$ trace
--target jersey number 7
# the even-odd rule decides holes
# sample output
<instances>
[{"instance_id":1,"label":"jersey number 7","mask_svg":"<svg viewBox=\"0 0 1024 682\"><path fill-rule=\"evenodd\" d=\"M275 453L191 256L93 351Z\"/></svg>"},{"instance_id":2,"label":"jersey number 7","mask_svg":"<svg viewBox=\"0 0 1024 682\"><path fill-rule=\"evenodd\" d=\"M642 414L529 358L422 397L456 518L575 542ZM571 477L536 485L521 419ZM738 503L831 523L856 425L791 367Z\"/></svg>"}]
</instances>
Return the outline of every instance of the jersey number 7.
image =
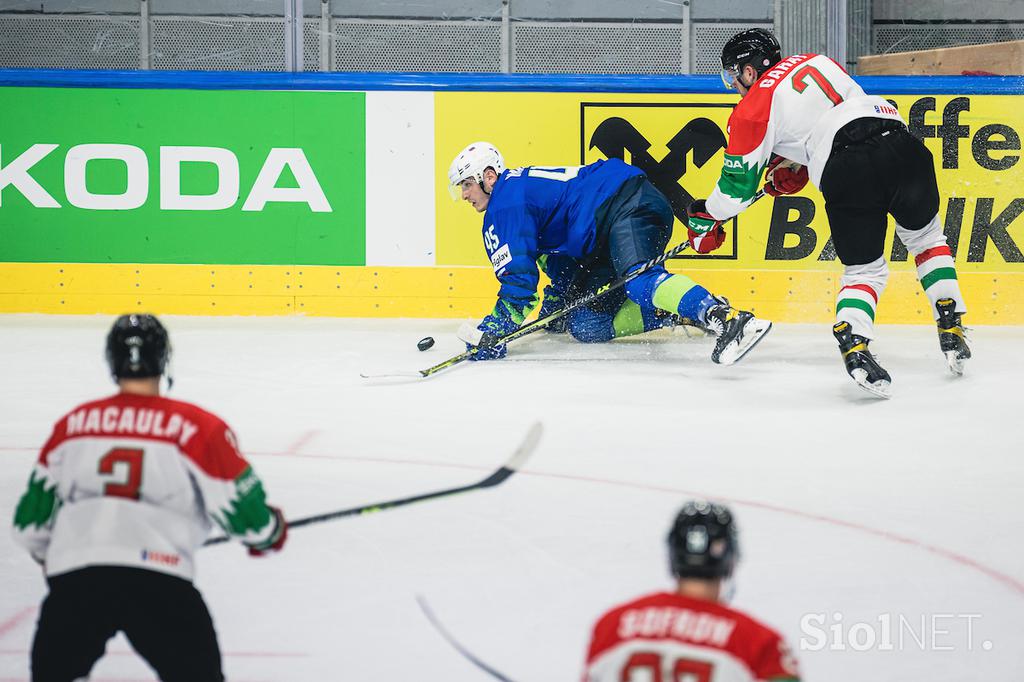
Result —
<instances>
[{"instance_id":1,"label":"jersey number 7","mask_svg":"<svg viewBox=\"0 0 1024 682\"><path fill-rule=\"evenodd\" d=\"M794 73L792 79L793 88L802 95L810 85L804 80L808 77L816 84L833 104L837 105L843 102L843 98L834 88L825 76L815 67L811 65L805 65Z\"/></svg>"},{"instance_id":2,"label":"jersey number 7","mask_svg":"<svg viewBox=\"0 0 1024 682\"><path fill-rule=\"evenodd\" d=\"M127 466L127 477L122 482L107 482L102 493L107 496L120 497L135 500L140 498L139 490L142 480L142 467L144 451L140 449L115 448L111 450L99 460L98 474L113 476L116 464L123 464Z\"/></svg>"}]
</instances>

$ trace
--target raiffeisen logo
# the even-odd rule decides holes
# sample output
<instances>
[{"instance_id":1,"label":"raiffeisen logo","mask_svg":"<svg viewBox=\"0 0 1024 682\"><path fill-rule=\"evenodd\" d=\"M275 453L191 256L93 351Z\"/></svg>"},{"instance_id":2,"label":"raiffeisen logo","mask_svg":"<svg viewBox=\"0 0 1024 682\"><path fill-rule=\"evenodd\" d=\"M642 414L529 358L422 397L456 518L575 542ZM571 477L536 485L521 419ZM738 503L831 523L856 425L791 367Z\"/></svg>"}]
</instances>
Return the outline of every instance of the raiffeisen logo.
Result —
<instances>
[{"instance_id":1,"label":"raiffeisen logo","mask_svg":"<svg viewBox=\"0 0 1024 682\"><path fill-rule=\"evenodd\" d=\"M198 146L159 146L158 177L154 183L150 176L150 161L144 149L126 144L80 144L69 148L65 155L63 172L64 192L68 204L81 209L126 211L140 208L146 204L152 192L159 192L159 209L170 211L214 211L234 208L245 193L240 211L259 212L272 202L306 204L312 212L334 212L302 148L271 148L250 188L241 186L239 161L235 153L226 148ZM37 143L11 160L6 160L0 145L0 211L3 205L3 193L11 187L17 190L36 208L63 208L51 192L32 176L33 167L60 147L56 144ZM88 163L99 160L124 163L126 182L124 191L119 193L92 193L87 186ZM203 194L187 194L182 191L183 164L207 163L216 167L217 177L215 191ZM294 187L278 187L279 182L287 170L294 180Z\"/></svg>"}]
</instances>

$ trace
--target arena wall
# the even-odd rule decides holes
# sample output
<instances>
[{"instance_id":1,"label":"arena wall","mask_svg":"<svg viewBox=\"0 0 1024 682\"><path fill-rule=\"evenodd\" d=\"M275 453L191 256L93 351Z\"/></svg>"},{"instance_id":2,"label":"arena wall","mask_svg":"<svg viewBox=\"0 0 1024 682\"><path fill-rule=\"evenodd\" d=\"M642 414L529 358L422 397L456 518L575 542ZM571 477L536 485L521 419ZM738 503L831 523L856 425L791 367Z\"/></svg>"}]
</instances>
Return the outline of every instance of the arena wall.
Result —
<instances>
[{"instance_id":1,"label":"arena wall","mask_svg":"<svg viewBox=\"0 0 1024 682\"><path fill-rule=\"evenodd\" d=\"M115 313L136 310L175 314L275 315L296 314L365 317L479 317L491 307L497 285L481 245L479 214L448 195L446 169L452 157L470 141L488 139L502 150L509 165L576 165L615 155L642 167L681 212L688 198L706 196L719 175L728 116L737 99L713 76L539 76L483 74L289 74L0 70L0 312ZM940 211L971 312L970 324L1024 324L1024 178L1019 161L1024 130L1024 77L861 77L865 90L888 97L934 154L943 199ZM730 237L720 251L707 256L684 255L669 264L746 308L784 323L830 321L841 268L831 247L822 196L810 186L797 196L762 200L729 224ZM878 310L880 322L923 322L932 319L905 250L890 230L891 279ZM686 230L677 219L673 243L685 239Z\"/></svg>"}]
</instances>

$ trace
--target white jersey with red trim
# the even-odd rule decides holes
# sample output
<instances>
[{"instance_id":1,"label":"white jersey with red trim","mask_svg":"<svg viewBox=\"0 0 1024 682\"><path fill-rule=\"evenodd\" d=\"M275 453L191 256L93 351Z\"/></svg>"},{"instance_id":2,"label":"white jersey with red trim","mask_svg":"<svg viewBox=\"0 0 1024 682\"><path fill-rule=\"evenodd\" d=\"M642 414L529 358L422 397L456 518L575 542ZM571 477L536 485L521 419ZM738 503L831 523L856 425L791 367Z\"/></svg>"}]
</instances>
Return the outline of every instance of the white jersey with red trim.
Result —
<instances>
[{"instance_id":1,"label":"white jersey with red trim","mask_svg":"<svg viewBox=\"0 0 1024 682\"><path fill-rule=\"evenodd\" d=\"M719 603L685 597L675 593L662 592L646 596L617 607L605 614L595 626L587 656L583 682L638 682L650 680L684 680L688 682L717 682L794 681L799 679L796 661L783 640L777 633L742 613Z\"/></svg>"},{"instance_id":2,"label":"white jersey with red trim","mask_svg":"<svg viewBox=\"0 0 1024 682\"><path fill-rule=\"evenodd\" d=\"M234 537L251 546L261 546L277 532L277 521L267 506L261 482L238 451L235 436L221 419L195 405L162 397L123 393L79 406L57 422L32 471L28 488L15 511L14 536L52 576L93 565L134 566L192 579L193 553L209 535L212 519Z\"/></svg>"},{"instance_id":3,"label":"white jersey with red trim","mask_svg":"<svg viewBox=\"0 0 1024 682\"><path fill-rule=\"evenodd\" d=\"M846 124L856 119L868 117L902 121L899 113L885 98L867 95L842 67L827 56L810 54L789 56L764 73L751 87L732 112L728 124L728 141L722 173L717 185L706 201L706 209L716 220L726 220L738 214L750 204L759 187L761 176L773 153L808 167L809 179L817 186L829 157L836 132Z\"/></svg>"}]
</instances>

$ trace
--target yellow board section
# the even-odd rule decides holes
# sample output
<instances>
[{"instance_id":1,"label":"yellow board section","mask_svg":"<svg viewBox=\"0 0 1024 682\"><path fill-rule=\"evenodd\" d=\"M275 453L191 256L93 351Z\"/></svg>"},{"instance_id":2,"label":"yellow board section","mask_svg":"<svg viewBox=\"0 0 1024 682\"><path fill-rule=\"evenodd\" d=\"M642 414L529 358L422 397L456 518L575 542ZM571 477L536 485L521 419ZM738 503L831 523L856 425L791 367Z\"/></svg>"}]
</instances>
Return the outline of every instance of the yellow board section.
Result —
<instances>
[{"instance_id":1,"label":"yellow board section","mask_svg":"<svg viewBox=\"0 0 1024 682\"><path fill-rule=\"evenodd\" d=\"M57 264L6 264L0 264L0 310L9 313L118 314L135 311L189 315L300 315L350 317L442 317L479 319L492 309L497 285L490 267L321 267ZM697 272L673 262L669 271L686 271L708 290L726 292L733 304L779 322L831 322L840 272L719 269ZM967 324L1024 324L1024 274L963 273L961 281L969 309ZM931 323L928 302L912 272L893 273L878 309L879 323Z\"/></svg>"},{"instance_id":2,"label":"yellow board section","mask_svg":"<svg viewBox=\"0 0 1024 682\"><path fill-rule=\"evenodd\" d=\"M283 315L296 314L362 317L481 317L493 304L497 287L490 269L467 267L440 268L420 267L230 266L127 264L39 264L1 263L0 268L0 311L79 314L118 314L131 311L192 315Z\"/></svg>"}]
</instances>

